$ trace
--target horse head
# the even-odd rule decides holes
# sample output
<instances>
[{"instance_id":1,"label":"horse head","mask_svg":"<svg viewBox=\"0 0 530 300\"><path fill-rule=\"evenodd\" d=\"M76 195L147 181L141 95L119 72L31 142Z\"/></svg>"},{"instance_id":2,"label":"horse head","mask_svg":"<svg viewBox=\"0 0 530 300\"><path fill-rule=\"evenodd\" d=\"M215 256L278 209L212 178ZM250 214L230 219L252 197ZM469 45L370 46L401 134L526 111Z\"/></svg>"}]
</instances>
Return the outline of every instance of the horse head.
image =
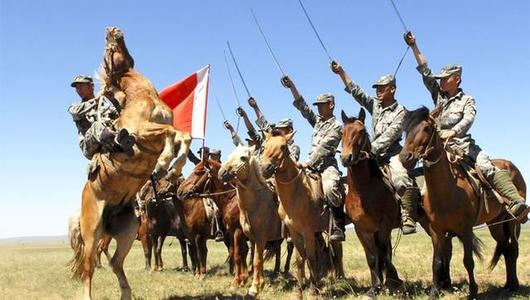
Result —
<instances>
[{"instance_id":1,"label":"horse head","mask_svg":"<svg viewBox=\"0 0 530 300\"><path fill-rule=\"evenodd\" d=\"M209 192L215 182L215 179L217 179L217 175L220 168L220 164L214 161L210 160L205 160L207 161L202 161L197 164L191 173L180 185L177 190L177 197L183 199L191 195L202 192Z\"/></svg>"},{"instance_id":2,"label":"horse head","mask_svg":"<svg viewBox=\"0 0 530 300\"><path fill-rule=\"evenodd\" d=\"M290 158L288 145L289 141L293 138L295 132L290 133L284 136L280 135L272 135L271 133L265 132L265 140L263 146L264 148L261 160L261 168L262 174L265 178L269 178L278 170L282 170L285 166L285 160Z\"/></svg>"},{"instance_id":3,"label":"horse head","mask_svg":"<svg viewBox=\"0 0 530 300\"><path fill-rule=\"evenodd\" d=\"M234 150L223 163L219 171L219 174L222 180L226 182L235 179L241 180L245 181L249 176L251 160L255 148L254 146L250 147L239 145Z\"/></svg>"},{"instance_id":4,"label":"horse head","mask_svg":"<svg viewBox=\"0 0 530 300\"><path fill-rule=\"evenodd\" d=\"M358 117L348 117L344 111L341 112L342 120L344 124L342 139L342 149L340 157L343 166L348 167L359 162L360 161L369 157L370 149L370 139L364 123L366 115L365 110L361 108Z\"/></svg>"},{"instance_id":5,"label":"horse head","mask_svg":"<svg viewBox=\"0 0 530 300\"><path fill-rule=\"evenodd\" d=\"M406 138L404 146L399 155L400 160L405 168L409 169L414 167L419 159L429 159L435 149L436 144L439 139L436 122L432 117L427 107L422 107L414 111L408 112L405 119L404 130L406 133Z\"/></svg>"},{"instance_id":6,"label":"horse head","mask_svg":"<svg viewBox=\"0 0 530 300\"><path fill-rule=\"evenodd\" d=\"M108 27L106 30L106 47L104 53L104 60L103 67L105 72L104 77L105 84L108 88L113 85L117 85L118 77L128 71L129 69L134 68L134 60L130 54L125 44L123 31L116 27Z\"/></svg>"}]
</instances>

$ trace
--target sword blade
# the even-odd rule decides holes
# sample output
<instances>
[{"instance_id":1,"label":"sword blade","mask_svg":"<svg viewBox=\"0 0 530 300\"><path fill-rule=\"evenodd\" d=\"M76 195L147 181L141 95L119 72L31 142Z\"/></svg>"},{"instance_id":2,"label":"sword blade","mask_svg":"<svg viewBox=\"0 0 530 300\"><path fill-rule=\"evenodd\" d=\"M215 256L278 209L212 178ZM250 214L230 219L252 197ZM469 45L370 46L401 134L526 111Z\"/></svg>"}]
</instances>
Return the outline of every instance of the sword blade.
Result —
<instances>
[{"instance_id":1,"label":"sword blade","mask_svg":"<svg viewBox=\"0 0 530 300\"><path fill-rule=\"evenodd\" d=\"M240 103L238 95L236 90L235 87L234 81L232 76L231 73L227 58L226 51L224 51L224 55L225 63L230 81L233 93L235 97L236 101L239 106L241 106Z\"/></svg>"},{"instance_id":2,"label":"sword blade","mask_svg":"<svg viewBox=\"0 0 530 300\"><path fill-rule=\"evenodd\" d=\"M404 30L406 31L404 32L409 32L409 29L408 31L407 27L404 22L403 17L402 19L400 12L399 14L399 9L398 11L396 4L395 6L394 0L390 0L395 12L397 15L402 25Z\"/></svg>"},{"instance_id":3,"label":"sword blade","mask_svg":"<svg viewBox=\"0 0 530 300\"><path fill-rule=\"evenodd\" d=\"M265 35L259 22L252 8L250 8L253 18L256 24L263 39L266 44L269 51L269 53L273 59L274 63L275 61L276 66L282 75L285 75L285 73L282 68L277 59L268 40Z\"/></svg>"},{"instance_id":4,"label":"sword blade","mask_svg":"<svg viewBox=\"0 0 530 300\"><path fill-rule=\"evenodd\" d=\"M251 95L243 77L241 72L239 68L232 50L230 45L229 41L227 41L227 45L232 59L237 71L242 82L244 86L246 91L249 98L251 97Z\"/></svg>"},{"instance_id":5,"label":"sword blade","mask_svg":"<svg viewBox=\"0 0 530 300\"><path fill-rule=\"evenodd\" d=\"M299 3L301 7L315 34L325 52L331 62L332 59L320 36L306 10L302 2L302 0L298 0Z\"/></svg>"}]
</instances>

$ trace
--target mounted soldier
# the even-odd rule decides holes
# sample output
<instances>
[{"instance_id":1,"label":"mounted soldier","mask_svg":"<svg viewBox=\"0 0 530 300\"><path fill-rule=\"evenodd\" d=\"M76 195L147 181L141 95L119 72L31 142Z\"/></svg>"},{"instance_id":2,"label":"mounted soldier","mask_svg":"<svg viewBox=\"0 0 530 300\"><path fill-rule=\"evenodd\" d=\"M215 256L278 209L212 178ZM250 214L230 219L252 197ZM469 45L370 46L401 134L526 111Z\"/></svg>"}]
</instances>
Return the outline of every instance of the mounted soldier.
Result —
<instances>
[{"instance_id":1,"label":"mounted soldier","mask_svg":"<svg viewBox=\"0 0 530 300\"><path fill-rule=\"evenodd\" d=\"M117 132L114 126L114 122L119 116L122 109L119 102L113 97L112 93L108 93L97 97L94 96L94 85L92 77L79 75L75 77L71 85L76 91L81 98L80 102L73 103L68 109L78 130L79 145L85 157L91 160L95 153L124 152L130 155L132 154L132 148L135 142L135 138L124 128Z\"/></svg>"},{"instance_id":2,"label":"mounted soldier","mask_svg":"<svg viewBox=\"0 0 530 300\"><path fill-rule=\"evenodd\" d=\"M393 187L401 199L402 206L403 234L410 234L416 232L415 224L417 217L417 206L420 195L418 187L416 186L399 159L399 154L402 148L400 144L402 135L404 118L406 114L406 110L403 106L399 104L395 98L396 86L396 81L394 75L385 75L379 78L376 83L372 86L376 91L376 97L371 97L355 83L337 62L333 61L331 64L332 71L340 76L345 86L345 91L353 96L354 99L372 115L372 125L373 137L371 141L371 152L382 169L388 168L390 172L383 172L383 174L387 173Z\"/></svg>"},{"instance_id":3,"label":"mounted soldier","mask_svg":"<svg viewBox=\"0 0 530 300\"><path fill-rule=\"evenodd\" d=\"M333 112L335 105L334 96L330 94L323 94L319 96L313 104L318 107L319 116L313 112L299 93L295 85L288 76L283 76L281 81L285 88L289 88L293 96L294 100L293 104L300 112L313 128L311 152L306 162L298 164L301 169L309 169L317 172L321 174L322 186L324 196L324 200L329 207L334 220L332 232L330 232L330 240L341 241L345 239L344 231L345 221L345 215L343 211L344 191L340 181L340 173L335 155L342 137L342 126L336 119Z\"/></svg>"},{"instance_id":4,"label":"mounted soldier","mask_svg":"<svg viewBox=\"0 0 530 300\"><path fill-rule=\"evenodd\" d=\"M435 106L434 116L439 124L440 136L456 152L469 157L492 185L501 195L507 199L507 208L511 214L521 221L526 222L530 208L525 204L525 200L519 193L507 171L498 169L491 161L490 156L476 144L469 131L474 121L476 113L475 99L470 95L465 94L460 85L462 81L462 67L457 65L448 65L442 68L440 74L434 75L428 66L426 60L417 45L414 35L409 31L404 37L406 43L412 49L418 64L417 69L422 76L424 84L430 93Z\"/></svg>"}]
</instances>

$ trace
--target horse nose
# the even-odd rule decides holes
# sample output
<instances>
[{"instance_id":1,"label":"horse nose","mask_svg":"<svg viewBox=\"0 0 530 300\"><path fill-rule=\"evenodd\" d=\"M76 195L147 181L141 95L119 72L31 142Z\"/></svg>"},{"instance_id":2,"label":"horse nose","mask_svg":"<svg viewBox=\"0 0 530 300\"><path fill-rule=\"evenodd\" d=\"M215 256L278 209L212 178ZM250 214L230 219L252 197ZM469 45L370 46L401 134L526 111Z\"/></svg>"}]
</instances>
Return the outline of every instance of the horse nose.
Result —
<instances>
[{"instance_id":1,"label":"horse nose","mask_svg":"<svg viewBox=\"0 0 530 300\"><path fill-rule=\"evenodd\" d=\"M230 171L229 173L227 169L222 169L219 171L219 175L222 181L226 181L225 182L229 180L231 176Z\"/></svg>"},{"instance_id":2,"label":"horse nose","mask_svg":"<svg viewBox=\"0 0 530 300\"><path fill-rule=\"evenodd\" d=\"M261 167L262 175L266 178L270 178L273 174L274 169L273 168L272 164L268 164L266 165L262 165Z\"/></svg>"},{"instance_id":3,"label":"horse nose","mask_svg":"<svg viewBox=\"0 0 530 300\"><path fill-rule=\"evenodd\" d=\"M343 166L346 167L350 165L353 159L353 155L351 153L346 155L345 154L341 154L340 156L341 160Z\"/></svg>"}]
</instances>

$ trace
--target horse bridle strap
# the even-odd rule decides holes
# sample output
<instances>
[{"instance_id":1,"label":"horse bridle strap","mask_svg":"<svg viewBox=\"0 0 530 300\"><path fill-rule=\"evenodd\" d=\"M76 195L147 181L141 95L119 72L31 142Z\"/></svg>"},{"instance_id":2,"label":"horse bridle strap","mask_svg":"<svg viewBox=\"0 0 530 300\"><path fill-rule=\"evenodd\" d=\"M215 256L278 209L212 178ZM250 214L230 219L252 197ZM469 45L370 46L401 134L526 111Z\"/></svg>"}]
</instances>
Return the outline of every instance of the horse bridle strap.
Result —
<instances>
[{"instance_id":1,"label":"horse bridle strap","mask_svg":"<svg viewBox=\"0 0 530 300\"><path fill-rule=\"evenodd\" d=\"M363 150L367 145L369 141L369 136L367 132L365 131L362 142L360 146L356 152L355 160L351 163L354 164L356 164L363 160L367 159L371 156L370 155L367 151ZM361 156L361 153L365 154Z\"/></svg>"},{"instance_id":2,"label":"horse bridle strap","mask_svg":"<svg viewBox=\"0 0 530 300\"><path fill-rule=\"evenodd\" d=\"M286 181L282 181L276 176L275 178L276 182L280 184L285 185L292 183L294 181L299 177L300 177L303 172L303 170L302 169L298 169L298 172L296 176L295 176L291 179Z\"/></svg>"}]
</instances>

